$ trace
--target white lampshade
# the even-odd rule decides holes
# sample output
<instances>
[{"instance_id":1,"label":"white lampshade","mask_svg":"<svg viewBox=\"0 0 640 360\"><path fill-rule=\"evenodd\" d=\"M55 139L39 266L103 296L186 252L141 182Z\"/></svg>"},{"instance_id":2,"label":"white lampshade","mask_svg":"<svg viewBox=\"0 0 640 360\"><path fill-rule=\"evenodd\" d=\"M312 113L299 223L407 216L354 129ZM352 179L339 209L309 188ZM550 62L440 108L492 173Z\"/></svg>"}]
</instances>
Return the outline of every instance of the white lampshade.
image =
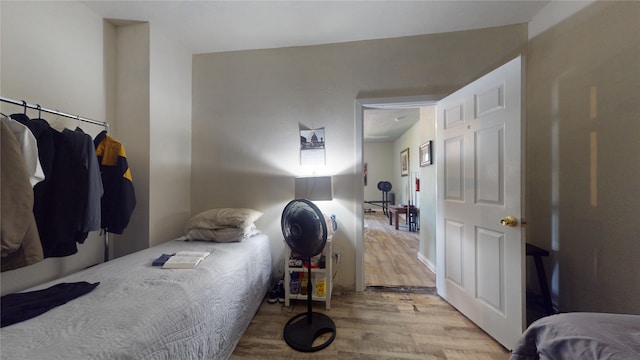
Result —
<instances>
[{"instance_id":1,"label":"white lampshade","mask_svg":"<svg viewBox=\"0 0 640 360\"><path fill-rule=\"evenodd\" d=\"M295 179L295 198L302 198L314 201L331 200L333 199L332 192L332 176L319 176L317 177L299 177Z\"/></svg>"}]
</instances>

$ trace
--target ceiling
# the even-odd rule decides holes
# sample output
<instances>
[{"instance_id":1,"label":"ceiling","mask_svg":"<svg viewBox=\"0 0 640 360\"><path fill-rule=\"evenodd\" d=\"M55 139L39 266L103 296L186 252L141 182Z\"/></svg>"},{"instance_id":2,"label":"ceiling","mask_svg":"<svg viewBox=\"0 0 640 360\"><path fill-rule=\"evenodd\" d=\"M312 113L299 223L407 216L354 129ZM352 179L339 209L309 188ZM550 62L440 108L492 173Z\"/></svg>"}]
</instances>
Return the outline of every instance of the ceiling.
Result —
<instances>
[{"instance_id":1,"label":"ceiling","mask_svg":"<svg viewBox=\"0 0 640 360\"><path fill-rule=\"evenodd\" d=\"M364 142L392 142L403 134L419 121L419 108L399 108L397 109L364 109L364 117L363 136Z\"/></svg>"},{"instance_id":2,"label":"ceiling","mask_svg":"<svg viewBox=\"0 0 640 360\"><path fill-rule=\"evenodd\" d=\"M243 0L209 1L93 1L81 1L104 18L114 20L117 25L123 20L147 21L184 44L193 54L314 45L408 36L475 29L529 22L550 0L504 0L499 1L427 0L408 1L404 0L320 1L301 0L293 1L247 1ZM365 111L364 141L393 141L419 120L419 110L406 109L371 109Z\"/></svg>"},{"instance_id":3,"label":"ceiling","mask_svg":"<svg viewBox=\"0 0 640 360\"><path fill-rule=\"evenodd\" d=\"M408 36L483 28L529 22L550 0L507 0L489 1L435 0L321 1L300 0L294 1L246 1L242 0L204 1L187 0L183 1L100 1L86 0L84 4L106 19L147 21L163 30L185 44L194 54L216 52L312 45Z\"/></svg>"}]
</instances>

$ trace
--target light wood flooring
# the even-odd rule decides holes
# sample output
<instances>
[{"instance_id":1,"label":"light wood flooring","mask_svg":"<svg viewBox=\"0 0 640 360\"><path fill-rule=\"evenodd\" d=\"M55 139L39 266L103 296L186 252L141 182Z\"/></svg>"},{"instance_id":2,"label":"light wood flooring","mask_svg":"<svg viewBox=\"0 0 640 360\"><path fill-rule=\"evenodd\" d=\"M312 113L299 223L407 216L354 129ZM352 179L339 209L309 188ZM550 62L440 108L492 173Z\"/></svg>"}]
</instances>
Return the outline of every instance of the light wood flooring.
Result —
<instances>
[{"instance_id":1,"label":"light wood flooring","mask_svg":"<svg viewBox=\"0 0 640 360\"><path fill-rule=\"evenodd\" d=\"M238 344L230 359L466 359L507 360L509 352L438 296L426 293L414 293L371 288L362 292L334 292L330 310L325 310L324 303L313 302L313 311L326 314L335 322L337 333L335 340L325 349L312 353L301 353L289 347L283 339L283 330L286 323L293 316L307 311L306 301L294 300L289 308L279 303L270 305L265 299ZM365 241L366 284L418 287L434 286L435 280L423 264L415 259L417 251L417 233L410 233L405 230L396 231L383 217L381 222L375 218L382 213L366 217L371 238ZM376 264L383 263L393 270L381 270ZM408 247L395 246L392 241L399 241ZM386 236L382 230L386 227L390 230ZM399 250L397 254L390 255L394 250Z\"/></svg>"},{"instance_id":2,"label":"light wood flooring","mask_svg":"<svg viewBox=\"0 0 640 360\"><path fill-rule=\"evenodd\" d=\"M365 272L364 276L365 286L396 286L419 287L435 287L435 274L428 269L426 265L419 260L417 256L419 248L419 232L410 232L405 224L404 218L399 220L401 225L397 231L394 225L389 225L388 217L380 210L373 213L365 214L364 243L365 247Z\"/></svg>"}]
</instances>

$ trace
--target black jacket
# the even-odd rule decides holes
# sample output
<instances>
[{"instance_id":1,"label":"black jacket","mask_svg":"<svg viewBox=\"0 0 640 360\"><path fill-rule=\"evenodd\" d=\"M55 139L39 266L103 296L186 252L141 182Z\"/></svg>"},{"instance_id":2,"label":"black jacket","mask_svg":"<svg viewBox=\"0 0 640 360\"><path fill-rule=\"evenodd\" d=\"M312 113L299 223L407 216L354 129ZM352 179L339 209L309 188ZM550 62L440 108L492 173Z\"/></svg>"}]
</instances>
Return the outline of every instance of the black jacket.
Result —
<instances>
[{"instance_id":1,"label":"black jacket","mask_svg":"<svg viewBox=\"0 0 640 360\"><path fill-rule=\"evenodd\" d=\"M103 183L104 193L102 200L102 228L111 233L121 234L127 226L136 204L135 193L130 170L127 161L124 146L118 141L103 131L94 139L94 143L99 164Z\"/></svg>"}]
</instances>

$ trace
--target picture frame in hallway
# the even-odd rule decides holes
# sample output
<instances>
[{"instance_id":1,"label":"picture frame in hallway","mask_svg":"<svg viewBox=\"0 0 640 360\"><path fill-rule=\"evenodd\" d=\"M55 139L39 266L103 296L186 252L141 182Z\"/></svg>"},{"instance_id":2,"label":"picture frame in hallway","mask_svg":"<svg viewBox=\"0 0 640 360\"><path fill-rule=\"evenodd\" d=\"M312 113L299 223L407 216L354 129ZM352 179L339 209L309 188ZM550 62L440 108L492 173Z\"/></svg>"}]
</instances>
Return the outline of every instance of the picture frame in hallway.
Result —
<instances>
[{"instance_id":1,"label":"picture frame in hallway","mask_svg":"<svg viewBox=\"0 0 640 360\"><path fill-rule=\"evenodd\" d=\"M432 157L431 153L432 141L427 141L419 147L420 166L422 167L433 164L432 163Z\"/></svg>"},{"instance_id":2,"label":"picture frame in hallway","mask_svg":"<svg viewBox=\"0 0 640 360\"><path fill-rule=\"evenodd\" d=\"M408 176L409 172L409 148L405 148L407 149L402 150L400 154L401 174L401 176Z\"/></svg>"}]
</instances>

